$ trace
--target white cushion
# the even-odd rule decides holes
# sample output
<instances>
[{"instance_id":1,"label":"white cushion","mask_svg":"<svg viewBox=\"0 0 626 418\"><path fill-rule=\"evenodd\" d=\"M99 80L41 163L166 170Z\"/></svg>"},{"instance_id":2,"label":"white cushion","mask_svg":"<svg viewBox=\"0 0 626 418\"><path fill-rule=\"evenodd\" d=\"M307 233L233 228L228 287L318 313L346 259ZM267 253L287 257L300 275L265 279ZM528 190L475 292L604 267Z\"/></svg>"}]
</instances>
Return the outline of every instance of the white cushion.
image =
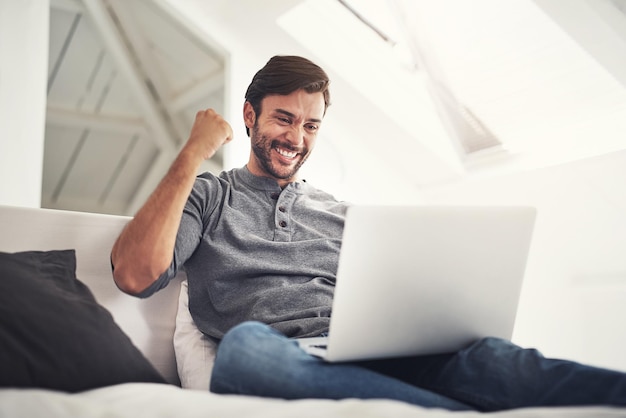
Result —
<instances>
[{"instance_id":1,"label":"white cushion","mask_svg":"<svg viewBox=\"0 0 626 418\"><path fill-rule=\"evenodd\" d=\"M217 346L217 344L206 336L197 328L189 311L188 306L188 284L186 279L181 284L175 330L173 340L178 372L182 388L192 389L208 390Z\"/></svg>"}]
</instances>

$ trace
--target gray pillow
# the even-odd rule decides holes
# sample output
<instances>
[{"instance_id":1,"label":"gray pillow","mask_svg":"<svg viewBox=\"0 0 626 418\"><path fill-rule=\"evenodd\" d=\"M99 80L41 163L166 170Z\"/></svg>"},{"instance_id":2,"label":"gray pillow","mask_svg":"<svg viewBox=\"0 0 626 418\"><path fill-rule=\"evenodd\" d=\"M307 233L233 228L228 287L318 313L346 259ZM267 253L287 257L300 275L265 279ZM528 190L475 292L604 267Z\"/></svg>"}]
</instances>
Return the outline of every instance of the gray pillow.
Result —
<instances>
[{"instance_id":1,"label":"gray pillow","mask_svg":"<svg viewBox=\"0 0 626 418\"><path fill-rule=\"evenodd\" d=\"M114 321L110 313L102 306L98 304L88 287L75 277L76 259L74 250L36 251L14 253L0 253L0 371L0 387L43 388L73 392L128 382L144 382L165 383L164 379L135 346Z\"/></svg>"}]
</instances>

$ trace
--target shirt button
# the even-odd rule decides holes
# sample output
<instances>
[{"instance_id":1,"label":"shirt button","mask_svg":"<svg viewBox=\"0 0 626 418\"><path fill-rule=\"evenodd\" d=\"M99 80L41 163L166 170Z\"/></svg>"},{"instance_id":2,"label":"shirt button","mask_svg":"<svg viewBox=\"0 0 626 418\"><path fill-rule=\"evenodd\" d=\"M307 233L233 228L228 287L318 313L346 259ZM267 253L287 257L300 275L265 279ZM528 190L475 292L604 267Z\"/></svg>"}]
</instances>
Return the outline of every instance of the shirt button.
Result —
<instances>
[{"instance_id":1,"label":"shirt button","mask_svg":"<svg viewBox=\"0 0 626 418\"><path fill-rule=\"evenodd\" d=\"M270 197L275 200L277 200L279 198L280 194L278 193L271 193Z\"/></svg>"},{"instance_id":2,"label":"shirt button","mask_svg":"<svg viewBox=\"0 0 626 418\"><path fill-rule=\"evenodd\" d=\"M278 209L279 211L284 213L286 210L287 209L283 206L280 206Z\"/></svg>"},{"instance_id":3,"label":"shirt button","mask_svg":"<svg viewBox=\"0 0 626 418\"><path fill-rule=\"evenodd\" d=\"M284 228L285 227L287 226L287 222L285 221L280 221L279 225Z\"/></svg>"}]
</instances>

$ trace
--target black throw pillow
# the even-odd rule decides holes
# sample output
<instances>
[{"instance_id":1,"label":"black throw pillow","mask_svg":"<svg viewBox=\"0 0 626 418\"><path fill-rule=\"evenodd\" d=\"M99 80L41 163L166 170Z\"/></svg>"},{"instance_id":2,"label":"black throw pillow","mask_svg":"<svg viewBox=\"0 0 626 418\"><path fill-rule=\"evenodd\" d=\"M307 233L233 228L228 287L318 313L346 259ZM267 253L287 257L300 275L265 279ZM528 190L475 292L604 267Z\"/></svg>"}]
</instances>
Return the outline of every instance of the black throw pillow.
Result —
<instances>
[{"instance_id":1,"label":"black throw pillow","mask_svg":"<svg viewBox=\"0 0 626 418\"><path fill-rule=\"evenodd\" d=\"M76 259L74 250L36 251L14 253L0 253L0 387L42 388L73 392L128 382L145 382L166 383L163 378L136 347L114 321L112 315L102 306L98 304L88 287L75 277Z\"/></svg>"}]
</instances>

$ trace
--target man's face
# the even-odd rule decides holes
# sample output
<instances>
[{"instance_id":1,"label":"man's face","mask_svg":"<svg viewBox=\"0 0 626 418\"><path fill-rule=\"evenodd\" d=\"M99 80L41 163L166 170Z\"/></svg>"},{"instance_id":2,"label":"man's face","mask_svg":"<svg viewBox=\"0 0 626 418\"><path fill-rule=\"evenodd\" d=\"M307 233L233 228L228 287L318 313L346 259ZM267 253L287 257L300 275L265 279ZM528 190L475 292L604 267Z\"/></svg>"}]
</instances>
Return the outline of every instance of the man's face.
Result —
<instances>
[{"instance_id":1,"label":"man's face","mask_svg":"<svg viewBox=\"0 0 626 418\"><path fill-rule=\"evenodd\" d=\"M244 109L244 117L246 124L250 130L251 146L251 153L248 168L255 175L274 178L282 188L288 183L294 181L299 169L311 153L324 115L324 101L322 93L307 93L302 89L285 96L279 95L268 96L262 100L260 115L256 115L250 104L246 102Z\"/></svg>"}]
</instances>

